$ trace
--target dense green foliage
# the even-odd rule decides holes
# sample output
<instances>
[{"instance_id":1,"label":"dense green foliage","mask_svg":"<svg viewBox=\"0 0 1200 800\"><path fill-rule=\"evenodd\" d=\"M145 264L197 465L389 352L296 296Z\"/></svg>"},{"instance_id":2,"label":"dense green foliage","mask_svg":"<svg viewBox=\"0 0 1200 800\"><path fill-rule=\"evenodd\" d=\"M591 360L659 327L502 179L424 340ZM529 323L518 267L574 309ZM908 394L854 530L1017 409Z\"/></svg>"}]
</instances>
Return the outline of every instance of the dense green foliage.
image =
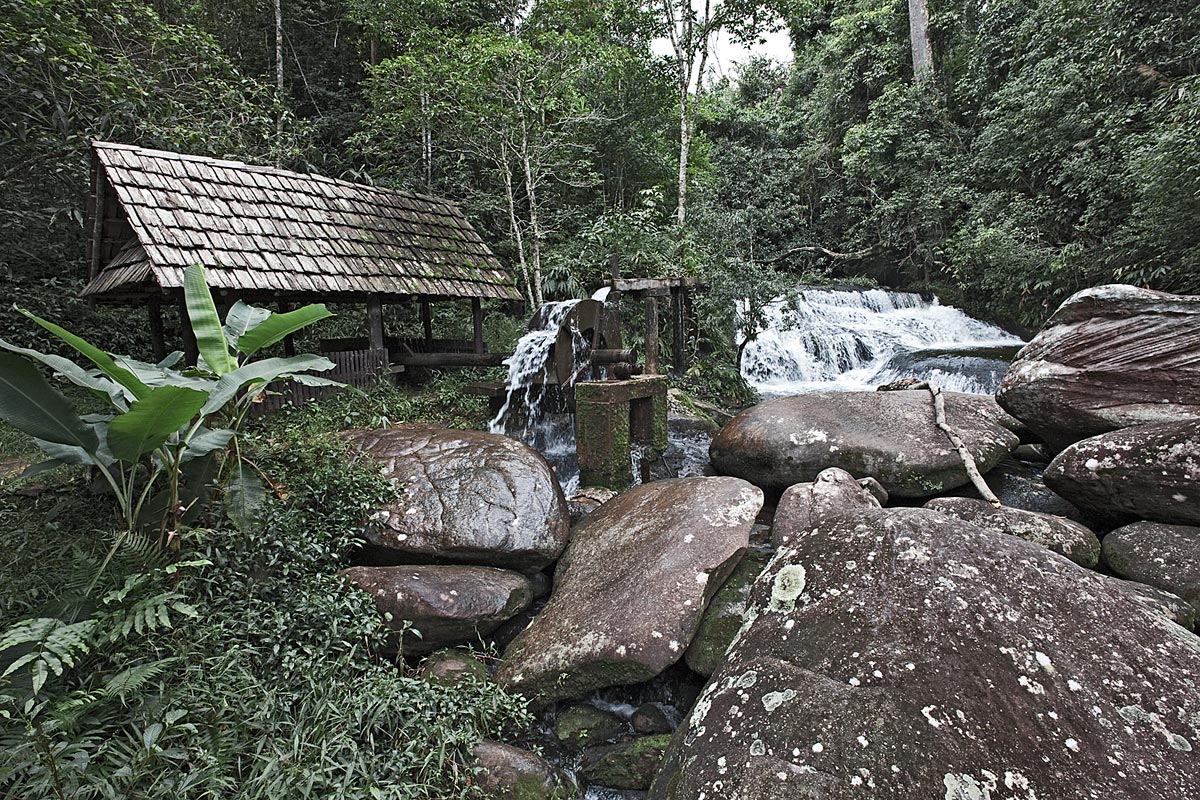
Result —
<instances>
[{"instance_id":1,"label":"dense green foliage","mask_svg":"<svg viewBox=\"0 0 1200 800\"><path fill-rule=\"evenodd\" d=\"M191 530L178 562L163 562L149 542L130 538L89 597L84 593L115 534L91 521L104 519L105 498L92 495L82 476L26 495L0 493L0 529L6 554L1 573L0 630L25 617L59 621L52 637L42 637L37 651L62 660L60 675L51 666L36 693L29 678L0 687L0 791L18 797L123 798L279 797L442 798L462 795L470 777L464 754L475 740L529 723L518 705L489 683L443 687L418 680L378 656L385 640L370 598L347 587L336 575L355 543L355 533L364 512L390 489L372 469L347 469L343 446L332 432L347 421L331 407L298 412L259 426L248 445L256 462L279 484L259 527L243 532L222 524ZM391 414L420 411L391 393L369 399L367 405Z\"/></svg>"}]
</instances>

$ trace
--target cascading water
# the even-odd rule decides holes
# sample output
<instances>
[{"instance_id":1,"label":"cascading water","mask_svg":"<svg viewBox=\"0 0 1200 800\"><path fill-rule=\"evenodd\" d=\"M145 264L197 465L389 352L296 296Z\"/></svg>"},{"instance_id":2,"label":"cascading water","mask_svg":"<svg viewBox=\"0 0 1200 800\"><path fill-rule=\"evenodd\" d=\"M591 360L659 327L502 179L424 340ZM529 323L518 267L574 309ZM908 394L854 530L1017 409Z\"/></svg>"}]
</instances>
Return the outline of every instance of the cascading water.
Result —
<instances>
[{"instance_id":1,"label":"cascading water","mask_svg":"<svg viewBox=\"0 0 1200 800\"><path fill-rule=\"evenodd\" d=\"M540 327L523 335L516 345L513 355L504 362L509 368L505 402L489 426L490 432L505 434L524 441L542 453L556 470L564 491L570 497L577 487L578 478L573 421L569 413L559 413L548 399L546 386L552 375L549 356L563 322L579 301L569 300L545 303L539 311ZM582 341L575 336L575 359L578 364Z\"/></svg>"},{"instance_id":2,"label":"cascading water","mask_svg":"<svg viewBox=\"0 0 1200 800\"><path fill-rule=\"evenodd\" d=\"M958 309L914 293L874 289L865 291L801 288L793 297L777 299L766 308L767 327L745 346L741 370L747 381L767 397L816 391L867 389L910 376L936 383L946 390L980 393L994 393L1021 339L993 325L970 317Z\"/></svg>"}]
</instances>

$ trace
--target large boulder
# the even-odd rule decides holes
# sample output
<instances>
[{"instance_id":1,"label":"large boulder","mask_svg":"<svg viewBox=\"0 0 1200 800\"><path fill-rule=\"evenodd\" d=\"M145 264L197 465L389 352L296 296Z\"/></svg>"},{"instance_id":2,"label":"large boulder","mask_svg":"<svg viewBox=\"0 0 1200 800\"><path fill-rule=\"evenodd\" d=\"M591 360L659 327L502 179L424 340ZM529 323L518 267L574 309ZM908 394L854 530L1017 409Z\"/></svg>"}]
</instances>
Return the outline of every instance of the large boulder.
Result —
<instances>
[{"instance_id":1,"label":"large boulder","mask_svg":"<svg viewBox=\"0 0 1200 800\"><path fill-rule=\"evenodd\" d=\"M343 570L340 574L356 586L371 594L380 613L393 630L404 633L402 644L405 655L427 654L447 646L475 642L531 605L532 591L529 580L521 573L489 567L454 565L412 565L388 567L359 566ZM404 630L407 621L420 635Z\"/></svg>"},{"instance_id":2,"label":"large boulder","mask_svg":"<svg viewBox=\"0 0 1200 800\"><path fill-rule=\"evenodd\" d=\"M1200 418L1200 296L1180 296L1124 285L1109 285L1084 290L1068 298L1050 318L1040 333L1018 354L997 391L1000 404L1058 450L1083 438L1129 426Z\"/></svg>"},{"instance_id":3,"label":"large boulder","mask_svg":"<svg viewBox=\"0 0 1200 800\"><path fill-rule=\"evenodd\" d=\"M812 482L825 468L838 467L857 476L876 478L891 495L899 497L928 497L968 483L969 478L958 455L943 432L936 427L932 398L926 390L877 392L824 392L774 399L747 409L724 426L709 450L714 466L722 473L741 477L763 488L779 492L796 483ZM982 472L991 468L1019 443L1017 436L1001 425L987 398L945 392L947 422L958 430Z\"/></svg>"},{"instance_id":4,"label":"large boulder","mask_svg":"<svg viewBox=\"0 0 1200 800\"><path fill-rule=\"evenodd\" d=\"M533 573L552 563L565 547L569 532L568 508L556 478L544 458L529 446L507 436L424 425L401 425L388 429L349 432L345 436L360 453L376 460L396 488L396 498L373 515L364 532L372 563L390 564L429 561L446 561L499 566Z\"/></svg>"},{"instance_id":5,"label":"large boulder","mask_svg":"<svg viewBox=\"0 0 1200 800\"><path fill-rule=\"evenodd\" d=\"M1059 454L1042 475L1048 486L1076 505L1089 517L1116 524L1142 519L1186 525L1200 525L1200 420L1139 426L1100 435L1075 443Z\"/></svg>"},{"instance_id":6,"label":"large boulder","mask_svg":"<svg viewBox=\"0 0 1200 800\"><path fill-rule=\"evenodd\" d=\"M644 790L649 788L671 739L669 735L660 734L639 737L619 743L588 748L584 751L578 772L589 785L621 790Z\"/></svg>"},{"instance_id":7,"label":"large boulder","mask_svg":"<svg viewBox=\"0 0 1200 800\"><path fill-rule=\"evenodd\" d=\"M822 800L826 798L1017 798L1174 800L1193 795L1200 770L1200 648L1194 636L1148 607L1113 579L1079 567L1039 546L924 509L883 509L830 517L779 552L755 585L748 624L675 736L649 796L653 800L735 797L741 800Z\"/></svg>"},{"instance_id":8,"label":"large boulder","mask_svg":"<svg viewBox=\"0 0 1200 800\"><path fill-rule=\"evenodd\" d=\"M1101 545L1095 534L1087 527L1063 517L1005 507L995 508L988 502L966 498L936 498L927 502L924 507L967 521L996 532L1016 536L1044 547L1088 568L1095 568L1099 561Z\"/></svg>"},{"instance_id":9,"label":"large boulder","mask_svg":"<svg viewBox=\"0 0 1200 800\"><path fill-rule=\"evenodd\" d=\"M1200 527L1138 522L1113 531L1105 537L1103 548L1104 559L1113 572L1122 577L1162 589L1179 596L1200 608Z\"/></svg>"},{"instance_id":10,"label":"large boulder","mask_svg":"<svg viewBox=\"0 0 1200 800\"><path fill-rule=\"evenodd\" d=\"M570 544L556 568L553 592L544 610L506 649L495 678L505 689L524 694L538 706L603 687L640 682L653 678L682 657L712 596L742 556L763 498L762 491L737 478L697 477L662 481L635 487L594 510L576 527Z\"/></svg>"}]
</instances>

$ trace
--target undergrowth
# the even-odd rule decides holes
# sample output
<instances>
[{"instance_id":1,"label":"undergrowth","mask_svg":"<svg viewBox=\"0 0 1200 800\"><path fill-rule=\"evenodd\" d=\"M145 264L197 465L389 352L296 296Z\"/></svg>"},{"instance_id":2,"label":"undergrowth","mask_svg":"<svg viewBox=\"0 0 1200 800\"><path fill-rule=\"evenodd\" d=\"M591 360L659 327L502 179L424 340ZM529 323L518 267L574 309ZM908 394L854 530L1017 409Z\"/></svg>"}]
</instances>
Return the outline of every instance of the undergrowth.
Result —
<instances>
[{"instance_id":1,"label":"undergrowth","mask_svg":"<svg viewBox=\"0 0 1200 800\"><path fill-rule=\"evenodd\" d=\"M161 562L149 546L132 539L88 591L113 536L112 511L80 471L54 486L0 486L0 586L0 629L16 640L0 656L0 672L22 657L27 663L0 683L0 798L364 798L445 798L470 796L470 772L465 755L480 736L497 737L530 723L522 705L488 682L443 686L426 683L380 657L385 635L369 596L348 588L337 575L354 543L358 522L389 489L379 472L351 467L333 430L377 423L377 418L457 420L471 409L440 400L438 389L427 400L396 389L348 397L260 420L244 441L256 462L279 486L258 527L243 533L214 521L187 533L178 562ZM32 619L44 627L12 630L14 622Z\"/></svg>"}]
</instances>

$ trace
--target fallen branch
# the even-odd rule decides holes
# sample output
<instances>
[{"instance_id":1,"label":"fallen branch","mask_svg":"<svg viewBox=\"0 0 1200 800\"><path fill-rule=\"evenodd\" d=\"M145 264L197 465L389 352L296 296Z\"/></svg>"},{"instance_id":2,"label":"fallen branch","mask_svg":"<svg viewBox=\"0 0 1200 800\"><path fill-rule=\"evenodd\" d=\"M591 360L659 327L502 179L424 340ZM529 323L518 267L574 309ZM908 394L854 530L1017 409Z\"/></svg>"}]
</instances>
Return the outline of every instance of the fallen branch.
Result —
<instances>
[{"instance_id":1,"label":"fallen branch","mask_svg":"<svg viewBox=\"0 0 1200 800\"><path fill-rule=\"evenodd\" d=\"M765 264L771 264L801 253L811 253L821 255L834 260L860 260L875 254L878 250L878 246L873 246L848 253L840 253L818 245L811 245L792 248L769 259L758 260L754 263Z\"/></svg>"},{"instance_id":2,"label":"fallen branch","mask_svg":"<svg viewBox=\"0 0 1200 800\"><path fill-rule=\"evenodd\" d=\"M958 454L972 483L983 499L997 509L1003 505L999 499L990 489L979 470L972 455L954 427L949 425L946 418L944 396L938 385L913 379L907 379L879 387L879 391L910 390L927 389L933 398L936 425L947 437Z\"/></svg>"}]
</instances>

